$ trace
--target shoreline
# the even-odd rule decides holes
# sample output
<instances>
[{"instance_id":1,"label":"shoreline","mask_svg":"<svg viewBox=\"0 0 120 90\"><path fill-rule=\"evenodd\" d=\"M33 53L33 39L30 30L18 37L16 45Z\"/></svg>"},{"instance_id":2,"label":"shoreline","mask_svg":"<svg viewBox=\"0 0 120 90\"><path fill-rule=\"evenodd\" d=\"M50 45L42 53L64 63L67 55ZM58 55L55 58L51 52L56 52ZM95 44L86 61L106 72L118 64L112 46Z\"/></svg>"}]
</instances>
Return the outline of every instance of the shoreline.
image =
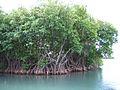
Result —
<instances>
[{"instance_id":1,"label":"shoreline","mask_svg":"<svg viewBox=\"0 0 120 90\"><path fill-rule=\"evenodd\" d=\"M14 70L10 69L12 70L8 69L3 69L5 70L0 69L0 73L3 74L11 74L15 75L13 74L18 75L63 75L75 72L82 72L93 71L98 69L101 67L97 67L94 65L89 65L91 66L87 67L81 68L83 67L72 69L68 69L58 70L54 72L50 71L52 72L48 71L43 71L39 69L36 69L32 71L32 69L30 70L23 70L25 69L18 70Z\"/></svg>"}]
</instances>

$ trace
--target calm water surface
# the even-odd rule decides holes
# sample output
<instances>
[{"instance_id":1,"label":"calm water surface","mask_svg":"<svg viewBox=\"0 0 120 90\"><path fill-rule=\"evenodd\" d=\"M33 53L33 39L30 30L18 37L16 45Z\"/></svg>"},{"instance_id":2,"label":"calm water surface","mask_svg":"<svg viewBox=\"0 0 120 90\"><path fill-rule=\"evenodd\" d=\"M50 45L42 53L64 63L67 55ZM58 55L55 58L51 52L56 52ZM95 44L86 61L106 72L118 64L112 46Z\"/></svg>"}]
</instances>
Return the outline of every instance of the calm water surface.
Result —
<instances>
[{"instance_id":1,"label":"calm water surface","mask_svg":"<svg viewBox=\"0 0 120 90\"><path fill-rule=\"evenodd\" d=\"M119 69L120 65L117 61L117 64L116 61L107 61L103 67L102 67L103 69L95 71L84 72L74 73L66 75L56 75L44 76L40 76L30 75L32 76L24 75L6 75L0 74L0 90L120 90L120 76Z\"/></svg>"}]
</instances>

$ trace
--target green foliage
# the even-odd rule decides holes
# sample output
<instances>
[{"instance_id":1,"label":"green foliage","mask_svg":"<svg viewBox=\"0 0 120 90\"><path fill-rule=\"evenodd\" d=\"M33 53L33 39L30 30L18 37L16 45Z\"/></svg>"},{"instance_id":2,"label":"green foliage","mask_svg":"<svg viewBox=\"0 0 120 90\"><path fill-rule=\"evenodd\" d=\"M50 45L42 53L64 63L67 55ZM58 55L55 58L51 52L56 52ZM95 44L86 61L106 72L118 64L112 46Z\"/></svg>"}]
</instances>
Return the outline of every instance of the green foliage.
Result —
<instances>
[{"instance_id":1,"label":"green foliage","mask_svg":"<svg viewBox=\"0 0 120 90\"><path fill-rule=\"evenodd\" d=\"M30 10L25 9L27 8L22 8L22 7L16 10L13 10L11 13L7 14L5 13L0 11L0 52L5 54L9 56L9 58L22 61L23 63L24 61L23 66L24 68L28 68L30 66L25 63L29 60L33 60L39 64L41 66L47 65L49 60L45 59L43 59L43 54L45 54L45 51L52 52L52 54L58 54L61 47L64 43L63 52L64 53L65 53L70 49L71 49L73 53L78 53L83 60L84 64L101 64L101 58L105 56L110 56L112 53L112 46L117 40L117 32L116 30L111 24L104 22L96 20L90 16L87 12L86 7L77 5L73 6L67 6L60 4L56 3L56 0L54 3L50 1L49 4L38 6L40 7L35 7Z\"/></svg>"},{"instance_id":2,"label":"green foliage","mask_svg":"<svg viewBox=\"0 0 120 90\"><path fill-rule=\"evenodd\" d=\"M112 51L112 47L113 43L117 42L117 32L115 28L109 23L104 22L100 21L98 21L99 27L98 28L98 32L97 30L98 34L97 44L99 48L98 47L98 52L101 53L102 56L105 57L111 57Z\"/></svg>"},{"instance_id":3,"label":"green foliage","mask_svg":"<svg viewBox=\"0 0 120 90\"><path fill-rule=\"evenodd\" d=\"M48 60L46 59L40 59L38 62L39 67L42 67L48 64Z\"/></svg>"}]
</instances>

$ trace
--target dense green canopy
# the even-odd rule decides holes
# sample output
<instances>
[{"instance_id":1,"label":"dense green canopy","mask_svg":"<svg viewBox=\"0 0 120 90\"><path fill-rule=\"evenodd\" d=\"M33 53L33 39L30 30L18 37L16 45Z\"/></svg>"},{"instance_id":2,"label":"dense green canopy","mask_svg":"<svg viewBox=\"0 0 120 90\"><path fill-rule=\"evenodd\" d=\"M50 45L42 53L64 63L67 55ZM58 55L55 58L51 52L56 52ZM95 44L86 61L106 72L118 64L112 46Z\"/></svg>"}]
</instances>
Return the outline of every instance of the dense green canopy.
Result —
<instances>
[{"instance_id":1,"label":"dense green canopy","mask_svg":"<svg viewBox=\"0 0 120 90\"><path fill-rule=\"evenodd\" d=\"M88 14L85 7L80 5L68 6L56 3L49 3L51 4L47 4L32 8L31 10L27 10L26 8L22 8L22 7L12 11L12 12L8 14L4 12L0 11L0 67L1 69L5 68L5 69L10 67L12 62L13 63L17 62L17 65L12 65L12 67L15 66L14 69L22 69L20 68L27 70L35 68L44 69L49 72L58 71L65 69L69 72L68 68L73 69L71 68L76 68L80 66L84 68L85 67L89 67L89 65L100 65L102 64L102 60L100 60L104 57L110 57L112 53L112 46L117 40L117 30L109 23L98 20L95 19ZM18 63L19 61L19 67L18 65L17 67ZM52 68L54 69L49 69Z\"/></svg>"}]
</instances>

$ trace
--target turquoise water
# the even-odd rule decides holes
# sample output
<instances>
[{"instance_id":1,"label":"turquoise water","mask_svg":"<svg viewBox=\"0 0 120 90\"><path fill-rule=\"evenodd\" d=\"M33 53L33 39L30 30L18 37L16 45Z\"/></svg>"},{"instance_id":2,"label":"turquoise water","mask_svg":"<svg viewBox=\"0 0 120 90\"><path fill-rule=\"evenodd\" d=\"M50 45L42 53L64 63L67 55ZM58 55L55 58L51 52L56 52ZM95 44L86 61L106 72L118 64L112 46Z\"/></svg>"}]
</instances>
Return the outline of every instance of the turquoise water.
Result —
<instances>
[{"instance_id":1,"label":"turquoise water","mask_svg":"<svg viewBox=\"0 0 120 90\"><path fill-rule=\"evenodd\" d=\"M113 62L112 63L107 63L107 65L102 67L104 68L96 71L83 72L67 74L68 75L55 75L45 76L27 75L6 75L0 74L0 90L120 90L120 79L119 77L120 75L116 69L116 71L105 67L108 67L108 64L111 65L116 65Z\"/></svg>"}]
</instances>

